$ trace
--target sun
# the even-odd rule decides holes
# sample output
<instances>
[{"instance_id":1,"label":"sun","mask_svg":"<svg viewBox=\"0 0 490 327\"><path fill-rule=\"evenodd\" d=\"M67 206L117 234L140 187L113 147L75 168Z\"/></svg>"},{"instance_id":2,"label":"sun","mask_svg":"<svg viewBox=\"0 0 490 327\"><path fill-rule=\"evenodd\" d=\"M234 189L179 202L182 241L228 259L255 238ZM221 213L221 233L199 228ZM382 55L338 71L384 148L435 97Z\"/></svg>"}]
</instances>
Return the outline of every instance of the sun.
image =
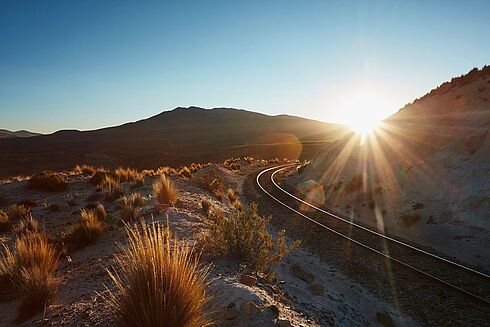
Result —
<instances>
[{"instance_id":1,"label":"sun","mask_svg":"<svg viewBox=\"0 0 490 327\"><path fill-rule=\"evenodd\" d=\"M354 92L351 94L347 94L339 103L337 110L338 121L350 127L353 132L360 134L363 139L375 130L379 125L380 121L392 112L394 107L392 102L380 92L375 92L371 90L366 90L362 91Z\"/></svg>"}]
</instances>

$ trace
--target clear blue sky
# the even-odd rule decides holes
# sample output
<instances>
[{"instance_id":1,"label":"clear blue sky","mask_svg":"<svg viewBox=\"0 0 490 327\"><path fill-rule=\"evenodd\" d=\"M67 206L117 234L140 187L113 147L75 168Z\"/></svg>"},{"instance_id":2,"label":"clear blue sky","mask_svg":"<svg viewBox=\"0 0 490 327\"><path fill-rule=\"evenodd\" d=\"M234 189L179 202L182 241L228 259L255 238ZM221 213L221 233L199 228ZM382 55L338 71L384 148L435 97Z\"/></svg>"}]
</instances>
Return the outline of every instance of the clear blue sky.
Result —
<instances>
[{"instance_id":1,"label":"clear blue sky","mask_svg":"<svg viewBox=\"0 0 490 327\"><path fill-rule=\"evenodd\" d=\"M367 89L388 99L393 111L444 81L490 62L490 1L177 1L173 2L125 1L1 1L0 18L0 128L46 132L69 128L92 129L141 119L178 106L235 107L272 114L286 113L328 121L339 121L339 108L348 95Z\"/></svg>"}]
</instances>

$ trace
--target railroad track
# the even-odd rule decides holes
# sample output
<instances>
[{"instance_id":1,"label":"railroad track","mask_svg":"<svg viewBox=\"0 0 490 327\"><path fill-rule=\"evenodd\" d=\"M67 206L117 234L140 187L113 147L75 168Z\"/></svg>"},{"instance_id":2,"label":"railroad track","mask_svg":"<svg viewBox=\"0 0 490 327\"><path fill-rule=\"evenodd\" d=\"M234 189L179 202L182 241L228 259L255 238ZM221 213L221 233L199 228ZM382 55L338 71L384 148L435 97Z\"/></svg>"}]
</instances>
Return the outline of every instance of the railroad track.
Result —
<instances>
[{"instance_id":1,"label":"railroad track","mask_svg":"<svg viewBox=\"0 0 490 327\"><path fill-rule=\"evenodd\" d=\"M367 227L351 221L339 214L313 205L299 198L285 189L274 179L277 174L291 168L294 165L282 165L263 170L256 176L256 183L262 191L278 203L313 224L353 243L362 248L386 259L425 278L437 283L441 286L450 289L483 306L490 309L490 275L420 248L401 240L389 236ZM310 210L306 213L299 209L299 205L308 206Z\"/></svg>"}]
</instances>

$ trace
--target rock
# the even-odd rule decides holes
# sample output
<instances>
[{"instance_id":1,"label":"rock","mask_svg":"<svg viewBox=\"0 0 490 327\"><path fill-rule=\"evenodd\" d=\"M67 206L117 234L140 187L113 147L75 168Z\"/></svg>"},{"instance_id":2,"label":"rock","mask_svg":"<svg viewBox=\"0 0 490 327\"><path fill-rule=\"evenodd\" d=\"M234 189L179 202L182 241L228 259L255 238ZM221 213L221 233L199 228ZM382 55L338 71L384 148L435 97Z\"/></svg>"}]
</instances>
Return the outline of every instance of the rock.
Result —
<instances>
[{"instance_id":1,"label":"rock","mask_svg":"<svg viewBox=\"0 0 490 327\"><path fill-rule=\"evenodd\" d=\"M311 274L305 271L300 267L297 265L293 265L291 268L293 275L302 280L310 284L314 282L314 276Z\"/></svg>"},{"instance_id":2,"label":"rock","mask_svg":"<svg viewBox=\"0 0 490 327\"><path fill-rule=\"evenodd\" d=\"M255 302L251 301L247 301L241 305L241 310L242 314L246 316L251 315L258 313L262 311L261 307L258 306Z\"/></svg>"},{"instance_id":3,"label":"rock","mask_svg":"<svg viewBox=\"0 0 490 327\"><path fill-rule=\"evenodd\" d=\"M236 304L233 302L231 302L226 308L225 318L228 320L232 320L237 318L239 313Z\"/></svg>"},{"instance_id":4,"label":"rock","mask_svg":"<svg viewBox=\"0 0 490 327\"><path fill-rule=\"evenodd\" d=\"M379 323L385 327L394 327L394 324L392 319L387 313L382 311L378 311L376 314L376 318Z\"/></svg>"},{"instance_id":5,"label":"rock","mask_svg":"<svg viewBox=\"0 0 490 327\"><path fill-rule=\"evenodd\" d=\"M245 285L251 287L255 285L257 281L257 278L253 276L247 275L241 275L240 278L240 282Z\"/></svg>"},{"instance_id":6,"label":"rock","mask_svg":"<svg viewBox=\"0 0 490 327\"><path fill-rule=\"evenodd\" d=\"M281 319L277 321L277 325L280 327L292 327L292 325L289 320L285 319Z\"/></svg>"},{"instance_id":7,"label":"rock","mask_svg":"<svg viewBox=\"0 0 490 327\"><path fill-rule=\"evenodd\" d=\"M320 296L324 294L324 289L323 285L322 285L318 283L314 282L310 284L309 289L313 295L318 296Z\"/></svg>"}]
</instances>

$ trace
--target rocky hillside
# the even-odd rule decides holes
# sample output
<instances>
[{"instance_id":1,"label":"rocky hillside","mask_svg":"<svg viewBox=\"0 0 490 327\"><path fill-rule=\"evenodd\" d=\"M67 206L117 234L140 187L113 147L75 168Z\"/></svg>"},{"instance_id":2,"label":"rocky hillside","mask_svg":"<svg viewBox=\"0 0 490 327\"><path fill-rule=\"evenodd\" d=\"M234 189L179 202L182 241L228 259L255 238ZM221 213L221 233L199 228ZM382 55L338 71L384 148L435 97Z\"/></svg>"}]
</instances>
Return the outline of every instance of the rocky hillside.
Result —
<instances>
[{"instance_id":1,"label":"rocky hillside","mask_svg":"<svg viewBox=\"0 0 490 327\"><path fill-rule=\"evenodd\" d=\"M490 173L490 66L485 66L482 70L474 69L467 74L445 83L402 109L384 121L381 127L362 144L356 135L349 135L327 147L315 157L299 179L301 183L312 180L317 183L311 192L326 194L314 197L343 213L379 229L431 246L440 251L468 262L490 269L490 181L488 177Z\"/></svg>"},{"instance_id":2,"label":"rocky hillside","mask_svg":"<svg viewBox=\"0 0 490 327\"><path fill-rule=\"evenodd\" d=\"M90 131L60 131L50 135L26 139L0 139L0 177L21 174L27 174L47 169L56 170L72 168L77 164L84 163L109 167L130 166L141 169L158 167L163 162L174 166L213 160L223 160L231 156L244 156L248 155L265 158L286 157L293 159L310 157L326 142L336 139L345 133L345 127L291 116L270 116L243 110L219 108L209 110L195 107L188 107L167 111L150 118L119 126Z\"/></svg>"}]
</instances>

